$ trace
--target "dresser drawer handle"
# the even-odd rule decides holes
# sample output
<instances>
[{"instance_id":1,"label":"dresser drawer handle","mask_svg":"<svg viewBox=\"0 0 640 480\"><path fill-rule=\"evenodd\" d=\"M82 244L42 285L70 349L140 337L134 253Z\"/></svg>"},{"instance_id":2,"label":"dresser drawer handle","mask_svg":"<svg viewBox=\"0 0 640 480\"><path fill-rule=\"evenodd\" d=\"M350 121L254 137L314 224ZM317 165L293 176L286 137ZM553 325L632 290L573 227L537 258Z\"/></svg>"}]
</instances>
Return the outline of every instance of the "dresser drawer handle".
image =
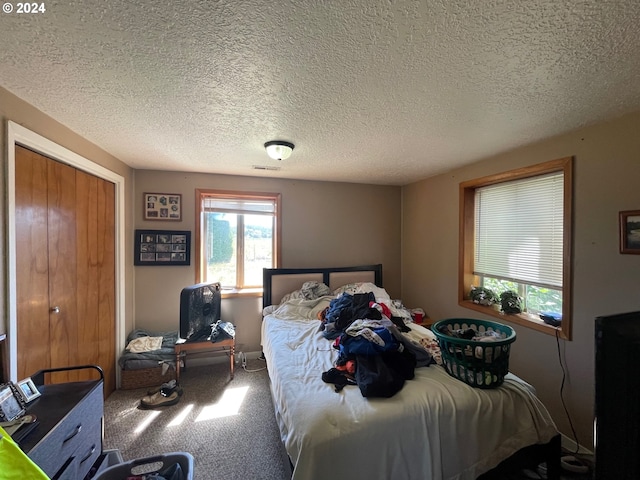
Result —
<instances>
[{"instance_id":1,"label":"dresser drawer handle","mask_svg":"<svg viewBox=\"0 0 640 480\"><path fill-rule=\"evenodd\" d=\"M80 463L82 463L89 459L93 454L96 450L96 444L92 445L90 452L82 459L81 458Z\"/></svg>"},{"instance_id":2,"label":"dresser drawer handle","mask_svg":"<svg viewBox=\"0 0 640 480\"><path fill-rule=\"evenodd\" d=\"M82 429L82 425L80 424L81 425L77 425L73 433L63 440L63 443L65 443L73 438L78 434L79 434Z\"/></svg>"}]
</instances>

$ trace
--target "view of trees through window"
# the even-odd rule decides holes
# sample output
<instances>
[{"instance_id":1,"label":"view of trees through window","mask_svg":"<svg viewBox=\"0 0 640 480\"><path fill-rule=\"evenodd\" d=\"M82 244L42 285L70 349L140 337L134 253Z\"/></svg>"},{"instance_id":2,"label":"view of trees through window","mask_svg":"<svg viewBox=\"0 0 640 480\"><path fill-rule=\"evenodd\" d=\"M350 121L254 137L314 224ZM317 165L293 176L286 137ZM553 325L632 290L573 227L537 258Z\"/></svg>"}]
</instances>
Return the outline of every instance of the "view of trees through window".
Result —
<instances>
[{"instance_id":1,"label":"view of trees through window","mask_svg":"<svg viewBox=\"0 0 640 480\"><path fill-rule=\"evenodd\" d=\"M209 212L205 214L206 230L206 249L207 281L219 281L224 287L257 287L262 285L262 268L270 268L273 264L273 215L238 214L214 212ZM239 266L238 259L238 252L242 252L243 263Z\"/></svg>"},{"instance_id":2,"label":"view of trees through window","mask_svg":"<svg viewBox=\"0 0 640 480\"><path fill-rule=\"evenodd\" d=\"M524 301L524 310L533 315L544 312L562 313L562 292L558 290L531 285L484 276L482 279L481 286L492 290L499 297L502 292L509 290L517 292Z\"/></svg>"}]
</instances>

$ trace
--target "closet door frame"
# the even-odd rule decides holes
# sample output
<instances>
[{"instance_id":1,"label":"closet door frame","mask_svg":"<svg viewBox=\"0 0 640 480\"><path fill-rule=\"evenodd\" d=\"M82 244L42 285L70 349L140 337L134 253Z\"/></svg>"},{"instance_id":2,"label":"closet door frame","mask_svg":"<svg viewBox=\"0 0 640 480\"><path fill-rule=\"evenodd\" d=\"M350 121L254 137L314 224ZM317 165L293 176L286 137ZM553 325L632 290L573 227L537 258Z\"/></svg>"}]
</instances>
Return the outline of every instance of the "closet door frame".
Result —
<instances>
[{"instance_id":1,"label":"closet door frame","mask_svg":"<svg viewBox=\"0 0 640 480\"><path fill-rule=\"evenodd\" d=\"M125 295L125 182L124 177L75 153L28 129L12 121L7 122L7 154L8 161L6 181L7 201L7 237L8 259L7 264L8 310L9 319L8 330L9 378L15 382L21 380L17 378L17 291L15 279L17 278L16 263L15 172L15 145L21 145L52 159L113 183L115 187L115 335L116 352L122 351L124 347ZM120 386L120 370L117 365L117 354L114 359L114 367L116 374L116 387Z\"/></svg>"}]
</instances>

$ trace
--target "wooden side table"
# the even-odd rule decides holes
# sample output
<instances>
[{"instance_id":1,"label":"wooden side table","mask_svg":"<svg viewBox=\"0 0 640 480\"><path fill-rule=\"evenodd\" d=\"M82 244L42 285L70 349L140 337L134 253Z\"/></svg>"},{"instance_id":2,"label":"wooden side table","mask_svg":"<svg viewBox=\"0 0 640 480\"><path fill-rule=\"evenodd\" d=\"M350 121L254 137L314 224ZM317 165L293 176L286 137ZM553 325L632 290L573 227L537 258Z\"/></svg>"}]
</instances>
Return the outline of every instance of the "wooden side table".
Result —
<instances>
[{"instance_id":1,"label":"wooden side table","mask_svg":"<svg viewBox=\"0 0 640 480\"><path fill-rule=\"evenodd\" d=\"M423 327L427 329L431 329L431 327L435 322L433 319L428 316L425 316L420 319L420 321L416 321L414 318L414 323Z\"/></svg>"},{"instance_id":2,"label":"wooden side table","mask_svg":"<svg viewBox=\"0 0 640 480\"><path fill-rule=\"evenodd\" d=\"M430 329L431 327L435 322L434 320L427 316L426 315L423 319L422 323L419 324L423 326L424 327Z\"/></svg>"},{"instance_id":3,"label":"wooden side table","mask_svg":"<svg viewBox=\"0 0 640 480\"><path fill-rule=\"evenodd\" d=\"M187 342L183 339L179 339L176 343L174 349L176 357L176 383L180 381L181 360L184 361L185 367L186 369L186 357L188 352L195 353L208 353L215 354L229 351L230 363L230 377L232 380L234 376L235 354L235 338L220 341L213 343L211 341Z\"/></svg>"}]
</instances>

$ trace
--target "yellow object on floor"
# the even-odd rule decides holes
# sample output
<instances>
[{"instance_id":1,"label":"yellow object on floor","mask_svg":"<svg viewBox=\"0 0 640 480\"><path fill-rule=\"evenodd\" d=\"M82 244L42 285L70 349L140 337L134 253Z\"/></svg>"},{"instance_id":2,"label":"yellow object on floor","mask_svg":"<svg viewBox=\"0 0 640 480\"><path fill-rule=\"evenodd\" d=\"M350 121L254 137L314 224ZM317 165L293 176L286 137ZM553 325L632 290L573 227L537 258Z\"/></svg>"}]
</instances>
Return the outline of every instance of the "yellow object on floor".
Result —
<instances>
[{"instance_id":1,"label":"yellow object on floor","mask_svg":"<svg viewBox=\"0 0 640 480\"><path fill-rule=\"evenodd\" d=\"M1 426L0 429L0 465L2 465L0 472L0 480L22 480L26 479L35 480L49 480L48 476L26 455L6 432Z\"/></svg>"}]
</instances>

